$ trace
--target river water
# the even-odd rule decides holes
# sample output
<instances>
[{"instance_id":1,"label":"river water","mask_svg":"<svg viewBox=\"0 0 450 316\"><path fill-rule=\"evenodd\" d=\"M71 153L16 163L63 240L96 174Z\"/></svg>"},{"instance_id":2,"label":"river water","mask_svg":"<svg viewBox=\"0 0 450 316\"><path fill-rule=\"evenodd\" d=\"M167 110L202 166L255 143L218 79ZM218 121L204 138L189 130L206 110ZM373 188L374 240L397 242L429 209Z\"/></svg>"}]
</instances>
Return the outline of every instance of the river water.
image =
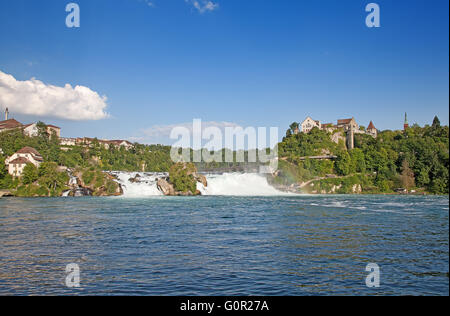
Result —
<instances>
[{"instance_id":1,"label":"river water","mask_svg":"<svg viewBox=\"0 0 450 316\"><path fill-rule=\"evenodd\" d=\"M291 196L256 197L208 196L188 198L172 198L157 196L142 198L96 198L92 197L43 199L0 198L0 294L14 295L64 294L93 295L449 295L449 197L383 196ZM77 263L80 270L80 288L68 288L65 283L66 264ZM380 268L380 288L368 288L365 281L368 274L365 270L368 263L376 263Z\"/></svg>"}]
</instances>

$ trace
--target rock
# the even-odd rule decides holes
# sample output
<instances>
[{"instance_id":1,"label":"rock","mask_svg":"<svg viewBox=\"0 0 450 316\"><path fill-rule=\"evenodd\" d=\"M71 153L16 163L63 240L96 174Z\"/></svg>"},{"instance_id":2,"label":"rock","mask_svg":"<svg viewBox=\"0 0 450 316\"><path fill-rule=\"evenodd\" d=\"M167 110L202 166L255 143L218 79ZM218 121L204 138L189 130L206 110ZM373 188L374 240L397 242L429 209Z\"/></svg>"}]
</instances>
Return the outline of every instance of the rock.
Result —
<instances>
[{"instance_id":1,"label":"rock","mask_svg":"<svg viewBox=\"0 0 450 316\"><path fill-rule=\"evenodd\" d=\"M358 194L362 193L362 188L360 184L355 184L354 186L353 184L352 191L353 193Z\"/></svg>"},{"instance_id":2,"label":"rock","mask_svg":"<svg viewBox=\"0 0 450 316\"><path fill-rule=\"evenodd\" d=\"M81 188L74 190L69 193L69 196L77 197L88 196L92 196L92 191L90 189L86 188Z\"/></svg>"},{"instance_id":3,"label":"rock","mask_svg":"<svg viewBox=\"0 0 450 316\"><path fill-rule=\"evenodd\" d=\"M11 196L13 196L11 192L8 190L0 190L0 198L6 196L6 197Z\"/></svg>"},{"instance_id":4,"label":"rock","mask_svg":"<svg viewBox=\"0 0 450 316\"><path fill-rule=\"evenodd\" d=\"M137 175L133 178L129 178L131 179L127 180L131 183L138 183L142 182L140 180L141 176L139 174L135 174Z\"/></svg>"},{"instance_id":5,"label":"rock","mask_svg":"<svg viewBox=\"0 0 450 316\"><path fill-rule=\"evenodd\" d=\"M157 186L160 191L165 195L167 196L171 196L175 195L175 191L173 185L169 183L166 179L159 179L157 182Z\"/></svg>"},{"instance_id":6,"label":"rock","mask_svg":"<svg viewBox=\"0 0 450 316\"><path fill-rule=\"evenodd\" d=\"M204 175L198 174L193 174L195 179L197 180L195 181L202 183L202 185L206 188L208 185L207 179Z\"/></svg>"}]
</instances>

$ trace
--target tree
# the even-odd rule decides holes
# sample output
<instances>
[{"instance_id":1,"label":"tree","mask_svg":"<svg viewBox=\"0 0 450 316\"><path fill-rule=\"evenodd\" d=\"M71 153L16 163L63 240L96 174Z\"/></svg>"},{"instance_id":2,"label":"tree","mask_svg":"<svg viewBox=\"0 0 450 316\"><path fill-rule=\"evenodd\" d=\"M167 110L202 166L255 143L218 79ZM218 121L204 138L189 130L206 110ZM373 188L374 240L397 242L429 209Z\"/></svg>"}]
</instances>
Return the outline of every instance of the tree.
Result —
<instances>
[{"instance_id":1,"label":"tree","mask_svg":"<svg viewBox=\"0 0 450 316\"><path fill-rule=\"evenodd\" d=\"M436 116L435 115L432 125L433 128L439 128L441 125L439 118Z\"/></svg>"},{"instance_id":2,"label":"tree","mask_svg":"<svg viewBox=\"0 0 450 316\"><path fill-rule=\"evenodd\" d=\"M0 179L3 179L8 172L7 171L6 166L4 162L4 159L1 155L0 158Z\"/></svg>"},{"instance_id":3,"label":"tree","mask_svg":"<svg viewBox=\"0 0 450 316\"><path fill-rule=\"evenodd\" d=\"M173 184L175 191L183 192L185 193L190 192L193 194L196 194L197 182L192 174L196 172L196 167L191 163L183 164L185 163L177 163L170 168L169 175L170 182Z\"/></svg>"},{"instance_id":4,"label":"tree","mask_svg":"<svg viewBox=\"0 0 450 316\"><path fill-rule=\"evenodd\" d=\"M403 187L409 190L411 188L415 186L415 181L414 172L410 169L408 161L405 159L402 164L402 172L400 178L401 183Z\"/></svg>"},{"instance_id":5,"label":"tree","mask_svg":"<svg viewBox=\"0 0 450 316\"><path fill-rule=\"evenodd\" d=\"M38 170L39 180L38 178L39 183L48 189L54 194L51 195L56 195L65 188L68 181L69 177L66 172L62 172L58 171L58 167L56 163L52 162L45 162L40 165Z\"/></svg>"},{"instance_id":6,"label":"tree","mask_svg":"<svg viewBox=\"0 0 450 316\"><path fill-rule=\"evenodd\" d=\"M335 165L336 172L340 175L345 176L350 174L351 170L351 158L348 152L347 151L343 151L339 153L338 153Z\"/></svg>"},{"instance_id":7,"label":"tree","mask_svg":"<svg viewBox=\"0 0 450 316\"><path fill-rule=\"evenodd\" d=\"M354 166L354 171L360 173L365 173L366 171L366 165L364 153L360 148L354 148L350 153L350 155L352 159L352 163Z\"/></svg>"},{"instance_id":8,"label":"tree","mask_svg":"<svg viewBox=\"0 0 450 316\"><path fill-rule=\"evenodd\" d=\"M296 132L299 128L299 123L295 122L293 122L290 126L290 130L292 134L295 134Z\"/></svg>"},{"instance_id":9,"label":"tree","mask_svg":"<svg viewBox=\"0 0 450 316\"><path fill-rule=\"evenodd\" d=\"M24 167L22 179L23 184L30 184L34 182L38 179L38 170L34 164L30 163L29 163Z\"/></svg>"}]
</instances>

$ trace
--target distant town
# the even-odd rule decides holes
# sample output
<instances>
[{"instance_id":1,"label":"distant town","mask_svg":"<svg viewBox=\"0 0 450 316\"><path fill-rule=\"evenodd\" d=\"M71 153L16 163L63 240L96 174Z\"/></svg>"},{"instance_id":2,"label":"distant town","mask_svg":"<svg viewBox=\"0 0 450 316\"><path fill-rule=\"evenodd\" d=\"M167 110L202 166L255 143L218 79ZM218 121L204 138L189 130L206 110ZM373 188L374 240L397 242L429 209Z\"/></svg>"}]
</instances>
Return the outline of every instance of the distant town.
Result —
<instances>
[{"instance_id":1,"label":"distant town","mask_svg":"<svg viewBox=\"0 0 450 316\"><path fill-rule=\"evenodd\" d=\"M108 150L112 146L121 147L130 150L135 146L132 143L126 140L104 140L86 137L78 138L65 138L61 137L61 128L55 125L45 124L46 132L53 137L57 138L61 146L61 150L66 151L70 150L70 146L85 146L90 147L97 143L98 144ZM9 173L10 174L15 177L20 177L23 173L25 166L30 163L38 167L43 161L42 155L35 149L30 147L24 147L5 160L5 163ZM24 134L29 137L35 137L39 135L38 122L27 124L23 124L13 118L9 118L9 111L6 107L5 114L5 120L0 122L0 132L19 130L22 130ZM2 149L0 147L0 153L2 153Z\"/></svg>"}]
</instances>

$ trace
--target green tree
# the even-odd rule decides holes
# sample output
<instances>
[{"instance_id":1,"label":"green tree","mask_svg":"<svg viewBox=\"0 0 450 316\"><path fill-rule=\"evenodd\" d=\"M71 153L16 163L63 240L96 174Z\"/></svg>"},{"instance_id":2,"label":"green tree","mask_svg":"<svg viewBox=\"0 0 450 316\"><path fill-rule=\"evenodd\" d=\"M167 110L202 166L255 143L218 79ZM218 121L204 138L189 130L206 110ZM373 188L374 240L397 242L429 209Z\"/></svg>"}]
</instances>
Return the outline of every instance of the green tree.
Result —
<instances>
[{"instance_id":1,"label":"green tree","mask_svg":"<svg viewBox=\"0 0 450 316\"><path fill-rule=\"evenodd\" d=\"M415 186L415 179L413 171L410 169L408 161L405 159L402 164L402 172L400 178L402 186L403 187L409 190L410 189Z\"/></svg>"},{"instance_id":2,"label":"green tree","mask_svg":"<svg viewBox=\"0 0 450 316\"><path fill-rule=\"evenodd\" d=\"M38 179L38 169L34 164L30 163L28 163L24 168L22 178L22 183L25 184L30 184L34 182Z\"/></svg>"},{"instance_id":3,"label":"green tree","mask_svg":"<svg viewBox=\"0 0 450 316\"><path fill-rule=\"evenodd\" d=\"M437 128L441 127L441 124L439 118L436 116L435 115L432 125L433 128Z\"/></svg>"},{"instance_id":4,"label":"green tree","mask_svg":"<svg viewBox=\"0 0 450 316\"><path fill-rule=\"evenodd\" d=\"M196 172L195 164L189 163L185 164L183 163L177 163L170 168L169 175L170 182L173 184L175 191L183 192L185 193L190 192L195 195L197 188L197 182L192 174Z\"/></svg>"},{"instance_id":5,"label":"green tree","mask_svg":"<svg viewBox=\"0 0 450 316\"><path fill-rule=\"evenodd\" d=\"M350 174L351 168L351 163L352 161L350 156L348 152L346 151L340 151L342 152L338 153L335 165L336 172L340 175L345 176Z\"/></svg>"}]
</instances>

